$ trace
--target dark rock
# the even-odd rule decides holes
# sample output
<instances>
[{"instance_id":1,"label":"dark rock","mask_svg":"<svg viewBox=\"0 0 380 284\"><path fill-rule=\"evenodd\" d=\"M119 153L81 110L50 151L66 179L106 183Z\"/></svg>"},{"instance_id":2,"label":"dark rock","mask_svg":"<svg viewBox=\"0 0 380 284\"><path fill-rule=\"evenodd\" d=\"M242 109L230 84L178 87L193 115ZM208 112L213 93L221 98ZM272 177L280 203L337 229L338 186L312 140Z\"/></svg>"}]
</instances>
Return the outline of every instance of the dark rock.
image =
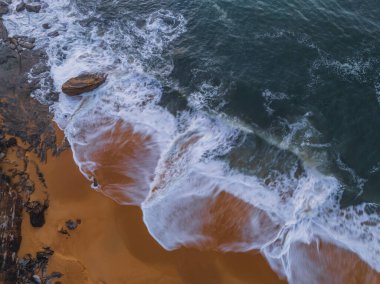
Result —
<instances>
[{"instance_id":1,"label":"dark rock","mask_svg":"<svg viewBox=\"0 0 380 284\"><path fill-rule=\"evenodd\" d=\"M16 138L12 137L13 138L8 139L6 143L6 145L8 148L12 147L17 146L17 142Z\"/></svg>"},{"instance_id":2,"label":"dark rock","mask_svg":"<svg viewBox=\"0 0 380 284\"><path fill-rule=\"evenodd\" d=\"M29 49L33 49L35 46L35 44L27 41L19 41L19 45L24 48Z\"/></svg>"},{"instance_id":3,"label":"dark rock","mask_svg":"<svg viewBox=\"0 0 380 284\"><path fill-rule=\"evenodd\" d=\"M26 209L30 216L30 222L33 227L42 227L45 223L45 218L44 214L45 210L49 207L48 202L46 201L42 204L38 201L34 201L32 202L28 202L26 206Z\"/></svg>"},{"instance_id":4,"label":"dark rock","mask_svg":"<svg viewBox=\"0 0 380 284\"><path fill-rule=\"evenodd\" d=\"M59 36L59 32L58 31L54 31L47 34L49 37L55 37Z\"/></svg>"},{"instance_id":5,"label":"dark rock","mask_svg":"<svg viewBox=\"0 0 380 284\"><path fill-rule=\"evenodd\" d=\"M31 281L33 283L38 284L42 284L42 282L39 276L37 275L33 275Z\"/></svg>"},{"instance_id":6,"label":"dark rock","mask_svg":"<svg viewBox=\"0 0 380 284\"><path fill-rule=\"evenodd\" d=\"M7 14L9 12L9 8L7 3L3 1L0 1L0 15Z\"/></svg>"},{"instance_id":7,"label":"dark rock","mask_svg":"<svg viewBox=\"0 0 380 284\"><path fill-rule=\"evenodd\" d=\"M44 247L42 251L38 251L34 259L31 254L28 254L23 257L18 259L17 268L17 281L11 282L12 283L50 283L46 277L47 267L49 259L55 252L49 248L51 247ZM54 274L57 276L59 274Z\"/></svg>"},{"instance_id":8,"label":"dark rock","mask_svg":"<svg viewBox=\"0 0 380 284\"><path fill-rule=\"evenodd\" d=\"M59 99L59 93L57 92L51 92L49 95L49 99L54 102L57 102Z\"/></svg>"},{"instance_id":9,"label":"dark rock","mask_svg":"<svg viewBox=\"0 0 380 284\"><path fill-rule=\"evenodd\" d=\"M22 12L21 11L25 10L26 6L27 5L23 2L19 3L16 7L16 11L18 12Z\"/></svg>"},{"instance_id":10,"label":"dark rock","mask_svg":"<svg viewBox=\"0 0 380 284\"><path fill-rule=\"evenodd\" d=\"M10 38L9 40L11 44L13 44L17 46L18 44L18 40L15 38Z\"/></svg>"},{"instance_id":11,"label":"dark rock","mask_svg":"<svg viewBox=\"0 0 380 284\"><path fill-rule=\"evenodd\" d=\"M97 88L101 85L106 81L107 76L106 74L98 73L91 74L87 73L85 73L69 80L63 84L62 89L63 93L64 93L70 96L76 96L84 93L89 92Z\"/></svg>"},{"instance_id":12,"label":"dark rock","mask_svg":"<svg viewBox=\"0 0 380 284\"><path fill-rule=\"evenodd\" d=\"M47 280L53 279L56 278L60 278L64 275L62 273L58 272L52 272L48 277L47 275Z\"/></svg>"},{"instance_id":13,"label":"dark rock","mask_svg":"<svg viewBox=\"0 0 380 284\"><path fill-rule=\"evenodd\" d=\"M69 235L69 232L65 229L63 227L59 229L58 232L64 235Z\"/></svg>"},{"instance_id":14,"label":"dark rock","mask_svg":"<svg viewBox=\"0 0 380 284\"><path fill-rule=\"evenodd\" d=\"M51 27L52 26L48 23L45 23L41 26L45 29L50 29Z\"/></svg>"},{"instance_id":15,"label":"dark rock","mask_svg":"<svg viewBox=\"0 0 380 284\"><path fill-rule=\"evenodd\" d=\"M18 43L23 42L35 43L36 39L32 37L22 36L17 35L13 37Z\"/></svg>"},{"instance_id":16,"label":"dark rock","mask_svg":"<svg viewBox=\"0 0 380 284\"><path fill-rule=\"evenodd\" d=\"M30 12L39 13L41 9L41 5L39 4L38 4L32 3L34 4L25 4L25 7L28 12Z\"/></svg>"},{"instance_id":17,"label":"dark rock","mask_svg":"<svg viewBox=\"0 0 380 284\"><path fill-rule=\"evenodd\" d=\"M44 247L43 249L45 250L37 252L36 256L37 260L41 261L45 260L49 260L47 259L54 254L54 251L49 247Z\"/></svg>"},{"instance_id":18,"label":"dark rock","mask_svg":"<svg viewBox=\"0 0 380 284\"><path fill-rule=\"evenodd\" d=\"M81 222L81 220L77 219L78 220L73 221L75 220L69 220L65 222L66 225L69 230L75 230Z\"/></svg>"},{"instance_id":19,"label":"dark rock","mask_svg":"<svg viewBox=\"0 0 380 284\"><path fill-rule=\"evenodd\" d=\"M18 37L11 41L6 33L0 31L0 36L5 38L4 42L0 38L0 110L1 114L0 131L0 153L6 153L7 140L3 135L10 135L28 143L29 147L25 152L35 152L43 162L46 158L46 152L50 150L55 156L61 151L61 147L56 145L56 137L49 106L41 104L30 96L31 91L40 86L37 79L29 80L28 75L36 64L47 65L47 55L43 50L37 49L30 50L19 47L23 52L17 53L18 40L22 40L33 43L33 39L24 39L27 37ZM24 171L28 166L21 167L21 163L14 167L10 164L11 170L5 174L1 171L2 165L0 161L0 256L0 283L30 283L32 275L38 275L43 279L45 259L37 260L30 255L25 257L18 255L21 242L21 223L29 220L23 220L23 212L33 189L30 184L24 182L29 178ZM20 147L17 147L17 156L19 159ZM22 0L13 0L18 4Z\"/></svg>"},{"instance_id":20,"label":"dark rock","mask_svg":"<svg viewBox=\"0 0 380 284\"><path fill-rule=\"evenodd\" d=\"M4 42L8 37L8 32L2 21L0 19L0 40L1 38Z\"/></svg>"},{"instance_id":21,"label":"dark rock","mask_svg":"<svg viewBox=\"0 0 380 284\"><path fill-rule=\"evenodd\" d=\"M99 184L96 178L94 176L93 181L93 182L92 186L96 188L100 185Z\"/></svg>"}]
</instances>

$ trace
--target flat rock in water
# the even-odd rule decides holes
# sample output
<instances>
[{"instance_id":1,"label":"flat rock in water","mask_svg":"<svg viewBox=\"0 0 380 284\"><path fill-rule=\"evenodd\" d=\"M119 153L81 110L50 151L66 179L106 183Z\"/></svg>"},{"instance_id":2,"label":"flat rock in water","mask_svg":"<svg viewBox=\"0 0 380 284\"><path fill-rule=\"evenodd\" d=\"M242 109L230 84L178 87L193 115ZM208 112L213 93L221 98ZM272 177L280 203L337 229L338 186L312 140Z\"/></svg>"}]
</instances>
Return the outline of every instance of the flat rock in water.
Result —
<instances>
[{"instance_id":1,"label":"flat rock in water","mask_svg":"<svg viewBox=\"0 0 380 284\"><path fill-rule=\"evenodd\" d=\"M107 74L98 73L90 74L88 73L84 73L65 82L62 87L62 92L70 96L76 96L84 93L89 92L97 88L105 82L107 78Z\"/></svg>"},{"instance_id":2,"label":"flat rock in water","mask_svg":"<svg viewBox=\"0 0 380 284\"><path fill-rule=\"evenodd\" d=\"M41 5L39 4L25 4L25 7L28 12L30 12L39 13L41 9Z\"/></svg>"},{"instance_id":3,"label":"flat rock in water","mask_svg":"<svg viewBox=\"0 0 380 284\"><path fill-rule=\"evenodd\" d=\"M49 37L55 37L59 36L59 32L58 31L54 31L47 34Z\"/></svg>"}]
</instances>

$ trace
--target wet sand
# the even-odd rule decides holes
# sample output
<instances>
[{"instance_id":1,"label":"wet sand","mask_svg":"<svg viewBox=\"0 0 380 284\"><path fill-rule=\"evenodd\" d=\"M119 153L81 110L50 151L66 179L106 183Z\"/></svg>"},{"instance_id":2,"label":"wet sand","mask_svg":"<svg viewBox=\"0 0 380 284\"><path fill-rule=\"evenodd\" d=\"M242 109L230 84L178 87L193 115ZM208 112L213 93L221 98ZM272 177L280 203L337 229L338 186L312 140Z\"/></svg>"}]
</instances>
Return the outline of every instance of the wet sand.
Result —
<instances>
[{"instance_id":1,"label":"wet sand","mask_svg":"<svg viewBox=\"0 0 380 284\"><path fill-rule=\"evenodd\" d=\"M172 252L164 251L149 234L142 220L141 210L137 207L125 206L120 205L90 188L90 183L82 176L73 160L71 151L67 150L58 157L48 156L48 163L38 165L45 176L47 190L35 177L36 190L31 199L44 199L47 191L51 205L46 212L46 224L41 228L32 228L25 212L22 228L23 239L18 257L41 250L42 246L50 246L55 252L49 263L48 272L59 271L65 275L59 280L63 283L283 283L271 269L264 258L259 253L225 253L205 252L189 249L183 249ZM73 231L69 231L70 236L65 235L58 232L68 219L81 219L81 224ZM39 160L34 155L29 153L29 158L35 161ZM28 169L31 176L35 175L33 166Z\"/></svg>"}]
</instances>

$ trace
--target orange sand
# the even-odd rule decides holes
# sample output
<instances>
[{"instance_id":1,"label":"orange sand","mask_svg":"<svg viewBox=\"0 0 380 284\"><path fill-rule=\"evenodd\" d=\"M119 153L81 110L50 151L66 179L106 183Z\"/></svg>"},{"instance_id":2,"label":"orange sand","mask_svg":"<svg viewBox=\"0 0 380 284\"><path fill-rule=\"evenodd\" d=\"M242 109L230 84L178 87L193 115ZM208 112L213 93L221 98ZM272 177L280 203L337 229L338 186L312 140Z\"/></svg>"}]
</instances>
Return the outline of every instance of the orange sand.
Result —
<instances>
[{"instance_id":1,"label":"orange sand","mask_svg":"<svg viewBox=\"0 0 380 284\"><path fill-rule=\"evenodd\" d=\"M55 251L48 268L48 272L59 271L65 275L59 280L63 283L166 283L211 283L283 283L271 269L261 255L252 253L248 254L231 253L225 254L184 249L172 252L168 252L161 248L149 234L142 220L141 212L139 208L120 205L90 188L90 184L80 173L73 160L71 150L67 150L57 157L48 156L48 163L39 165L46 178L47 190L36 180L36 191L31 198L40 200L46 195L42 192L47 191L50 201L50 206L46 214L46 224L41 228L32 228L26 215L23 222L22 229L23 240L19 252L19 256L38 251L44 246L49 246ZM82 223L68 236L59 233L58 231L68 219L81 219ZM34 167L31 162L28 170L33 177ZM33 154L28 154L31 160L37 160Z\"/></svg>"}]
</instances>

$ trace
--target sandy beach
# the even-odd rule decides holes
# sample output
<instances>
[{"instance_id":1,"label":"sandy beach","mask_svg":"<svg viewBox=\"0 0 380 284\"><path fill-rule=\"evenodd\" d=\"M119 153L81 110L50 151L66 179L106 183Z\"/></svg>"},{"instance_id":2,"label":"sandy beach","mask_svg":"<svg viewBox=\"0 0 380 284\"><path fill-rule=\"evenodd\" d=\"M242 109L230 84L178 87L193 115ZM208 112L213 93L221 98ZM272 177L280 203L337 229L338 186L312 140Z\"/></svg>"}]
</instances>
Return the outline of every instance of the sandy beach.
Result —
<instances>
[{"instance_id":1,"label":"sandy beach","mask_svg":"<svg viewBox=\"0 0 380 284\"><path fill-rule=\"evenodd\" d=\"M204 252L188 249L169 252L161 248L149 234L142 220L140 208L120 205L90 188L90 183L82 176L73 160L71 150L66 150L58 158L48 154L48 162L39 166L45 177L47 189L36 179L36 190L31 199L40 200L44 198L46 192L49 198L49 209L45 212L46 224L41 228L32 228L26 212L22 226L22 240L19 256L35 252L46 246L50 246L55 252L48 265L48 273L59 271L65 275L59 280L63 283L281 283L276 274L272 272L263 257L257 253L223 253ZM58 232L69 219L80 219L81 223L75 230L69 231L69 236ZM30 160L37 161L36 157L28 152ZM29 168L29 172L33 177L33 168Z\"/></svg>"},{"instance_id":2,"label":"sandy beach","mask_svg":"<svg viewBox=\"0 0 380 284\"><path fill-rule=\"evenodd\" d=\"M380 69L379 38L373 36L380 30L379 6L372 3L315 3L311 1L166 1L0 0L0 284L106 284L277 284L380 284L380 151L376 141L380 139Z\"/></svg>"}]
</instances>

